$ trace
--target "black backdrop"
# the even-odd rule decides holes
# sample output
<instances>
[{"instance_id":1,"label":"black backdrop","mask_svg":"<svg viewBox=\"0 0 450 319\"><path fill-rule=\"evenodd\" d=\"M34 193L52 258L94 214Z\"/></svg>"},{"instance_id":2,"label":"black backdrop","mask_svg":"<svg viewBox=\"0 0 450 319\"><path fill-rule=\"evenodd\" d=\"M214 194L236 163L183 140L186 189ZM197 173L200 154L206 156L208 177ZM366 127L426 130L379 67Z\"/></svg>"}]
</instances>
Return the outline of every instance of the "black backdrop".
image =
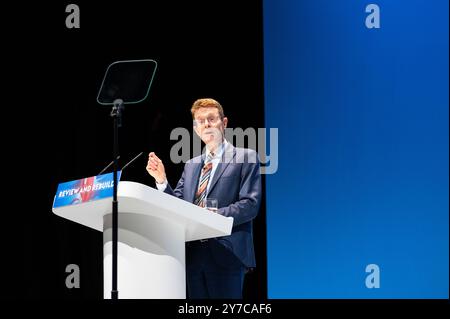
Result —
<instances>
[{"instance_id":1,"label":"black backdrop","mask_svg":"<svg viewBox=\"0 0 450 319\"><path fill-rule=\"evenodd\" d=\"M5 287L2 292L6 297L25 298L102 298L102 234L53 215L51 206L58 183L97 174L112 158L112 122L109 116L110 108L96 104L96 97L106 68L112 61L149 58L158 61L158 67L148 99L141 104L127 107L124 113L123 126L120 130L120 153L124 163L143 150L145 154L127 169L125 179L155 186L145 170L148 151L156 151L165 163L169 181L174 186L181 174L184 164L172 164L169 159L170 148L176 142L169 140L170 131L176 127L192 128L190 105L199 97L212 97L221 102L229 119L229 127L264 127L263 87L262 6L261 1L176 1L121 1L117 3L77 1L81 11L81 29L66 29L65 24L67 3L53 4L16 4L5 11L7 25L4 34L4 57L2 64L7 83L4 87L3 148L4 174L10 174L7 200L14 204L3 215L4 257L2 264ZM254 237L258 268L246 278L245 298L265 298L267 294L265 227L265 203L255 221ZM65 266L72 263L80 266L81 285L80 289L67 289L65 285Z\"/></svg>"}]
</instances>

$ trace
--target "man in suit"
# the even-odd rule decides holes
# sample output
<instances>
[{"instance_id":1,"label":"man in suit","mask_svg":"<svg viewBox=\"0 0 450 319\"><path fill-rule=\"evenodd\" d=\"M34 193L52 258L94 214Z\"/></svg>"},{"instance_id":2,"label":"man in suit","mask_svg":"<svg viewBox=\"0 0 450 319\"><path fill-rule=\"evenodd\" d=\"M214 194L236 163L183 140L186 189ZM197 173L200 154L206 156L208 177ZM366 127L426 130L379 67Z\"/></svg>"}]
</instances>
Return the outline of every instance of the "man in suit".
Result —
<instances>
[{"instance_id":1,"label":"man in suit","mask_svg":"<svg viewBox=\"0 0 450 319\"><path fill-rule=\"evenodd\" d=\"M192 299L205 298L225 298L242 299L244 277L248 270L255 267L255 258L253 242L252 223L258 212L261 200L261 181L258 156L256 152L250 149L236 148L223 138L228 121L220 104L213 99L205 98L194 102L191 109L194 125L194 130L206 146L206 152L188 161L185 165L183 173L175 189L168 184L163 163L153 152L150 153L147 168L148 173L154 178L158 189L195 204L204 207L206 198L213 198L218 200L218 214L234 218L233 226L231 235L207 240L192 241L186 244L186 270L188 297Z\"/></svg>"}]
</instances>

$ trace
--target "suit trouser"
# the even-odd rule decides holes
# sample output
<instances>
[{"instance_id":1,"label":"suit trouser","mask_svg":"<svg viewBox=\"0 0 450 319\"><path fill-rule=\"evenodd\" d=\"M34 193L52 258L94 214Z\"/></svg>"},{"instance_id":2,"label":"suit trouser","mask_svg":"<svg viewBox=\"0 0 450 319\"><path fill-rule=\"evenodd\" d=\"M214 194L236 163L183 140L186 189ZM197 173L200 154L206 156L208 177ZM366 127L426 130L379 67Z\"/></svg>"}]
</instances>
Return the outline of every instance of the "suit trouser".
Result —
<instances>
[{"instance_id":1,"label":"suit trouser","mask_svg":"<svg viewBox=\"0 0 450 319\"><path fill-rule=\"evenodd\" d=\"M213 244L211 239L207 241L196 241L187 243L186 248L186 272L188 299L205 299L209 298L216 299L242 299L243 283L246 269L236 256L219 244Z\"/></svg>"}]
</instances>

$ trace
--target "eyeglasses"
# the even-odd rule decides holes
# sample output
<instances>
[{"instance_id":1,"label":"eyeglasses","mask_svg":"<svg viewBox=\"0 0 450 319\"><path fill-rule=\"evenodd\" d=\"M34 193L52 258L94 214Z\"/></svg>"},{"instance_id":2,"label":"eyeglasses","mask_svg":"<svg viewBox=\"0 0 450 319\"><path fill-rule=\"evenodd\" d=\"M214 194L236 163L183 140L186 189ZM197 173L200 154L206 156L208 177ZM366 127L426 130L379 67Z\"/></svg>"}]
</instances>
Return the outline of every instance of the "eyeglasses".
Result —
<instances>
[{"instance_id":1,"label":"eyeglasses","mask_svg":"<svg viewBox=\"0 0 450 319\"><path fill-rule=\"evenodd\" d=\"M199 126L204 125L208 120L208 123L213 125L219 122L220 118L221 117L215 117L211 116L205 119L199 119L193 120L194 127L195 126Z\"/></svg>"}]
</instances>

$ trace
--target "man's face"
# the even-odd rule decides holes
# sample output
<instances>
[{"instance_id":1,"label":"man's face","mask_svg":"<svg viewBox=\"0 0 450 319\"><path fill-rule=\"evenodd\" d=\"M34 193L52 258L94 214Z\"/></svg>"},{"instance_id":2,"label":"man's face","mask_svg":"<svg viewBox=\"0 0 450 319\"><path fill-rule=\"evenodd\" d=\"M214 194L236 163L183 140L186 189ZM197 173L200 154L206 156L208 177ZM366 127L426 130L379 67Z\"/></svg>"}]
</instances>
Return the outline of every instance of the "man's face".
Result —
<instances>
[{"instance_id":1,"label":"man's face","mask_svg":"<svg viewBox=\"0 0 450 319\"><path fill-rule=\"evenodd\" d=\"M220 118L219 111L216 107L200 107L194 114L194 129L197 134L206 145L216 145L220 144L223 140L224 132L227 125L228 120L225 116L223 119Z\"/></svg>"}]
</instances>

